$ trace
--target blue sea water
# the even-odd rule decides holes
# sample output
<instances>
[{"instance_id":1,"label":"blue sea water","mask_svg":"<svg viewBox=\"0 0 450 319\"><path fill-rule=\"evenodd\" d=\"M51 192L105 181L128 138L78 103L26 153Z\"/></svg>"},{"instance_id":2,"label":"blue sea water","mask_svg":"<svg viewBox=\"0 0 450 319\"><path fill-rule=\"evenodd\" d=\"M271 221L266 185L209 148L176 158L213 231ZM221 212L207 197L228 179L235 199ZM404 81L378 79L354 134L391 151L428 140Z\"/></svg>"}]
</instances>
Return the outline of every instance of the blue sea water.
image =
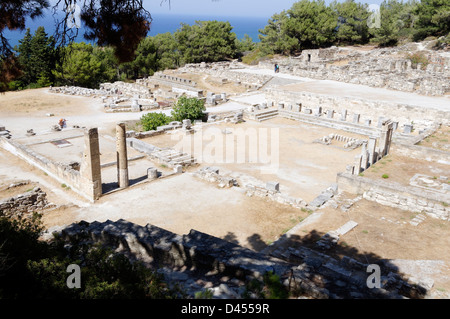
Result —
<instances>
[{"instance_id":1,"label":"blue sea water","mask_svg":"<svg viewBox=\"0 0 450 319\"><path fill-rule=\"evenodd\" d=\"M233 28L232 32L234 32L238 39L242 39L246 34L250 36L254 42L259 42L258 34L259 34L258 30L264 28L268 21L268 18L264 17L243 17L229 16L231 17L196 15L197 16L187 15L165 14L153 14L152 16L153 20L151 25L151 29L148 35L153 36L160 33L173 32L180 28L181 23L192 25L197 21L213 20L224 21L228 21ZM27 20L26 26L30 28L33 35L35 31L39 26L44 26L47 34L52 35L55 30L55 22L51 14L49 13L42 18L31 20L32 19ZM6 30L5 36L9 41L12 47L19 44L19 41L25 36L25 31L12 31ZM75 41L78 42L86 41L83 36L84 32L83 25L79 31L79 35Z\"/></svg>"}]
</instances>

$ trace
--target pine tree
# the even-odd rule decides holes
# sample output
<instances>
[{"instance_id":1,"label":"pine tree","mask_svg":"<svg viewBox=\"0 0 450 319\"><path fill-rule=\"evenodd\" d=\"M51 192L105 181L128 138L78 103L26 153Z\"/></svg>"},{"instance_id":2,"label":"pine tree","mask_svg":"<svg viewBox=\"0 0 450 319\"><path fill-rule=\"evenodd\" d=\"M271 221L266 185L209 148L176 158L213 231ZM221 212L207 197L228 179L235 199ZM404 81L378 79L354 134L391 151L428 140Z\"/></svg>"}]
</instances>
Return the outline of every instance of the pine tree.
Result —
<instances>
[{"instance_id":1,"label":"pine tree","mask_svg":"<svg viewBox=\"0 0 450 319\"><path fill-rule=\"evenodd\" d=\"M19 60L23 73L22 77L20 79L23 86L27 86L31 84L37 84L40 86L47 86L52 84L54 79L52 73L55 66L56 55L55 44L53 37L48 37L45 31L44 27L40 26L32 37L29 27L23 39L19 41L19 46L15 48L19 55Z\"/></svg>"}]
</instances>

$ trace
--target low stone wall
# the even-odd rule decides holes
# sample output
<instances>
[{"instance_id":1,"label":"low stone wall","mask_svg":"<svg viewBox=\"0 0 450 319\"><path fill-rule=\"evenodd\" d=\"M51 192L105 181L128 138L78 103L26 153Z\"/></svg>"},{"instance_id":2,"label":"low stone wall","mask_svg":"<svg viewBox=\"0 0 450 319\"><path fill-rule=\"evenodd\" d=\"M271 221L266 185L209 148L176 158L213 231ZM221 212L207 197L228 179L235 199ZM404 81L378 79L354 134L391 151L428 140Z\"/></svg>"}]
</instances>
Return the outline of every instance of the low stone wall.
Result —
<instances>
[{"instance_id":1,"label":"low stone wall","mask_svg":"<svg viewBox=\"0 0 450 319\"><path fill-rule=\"evenodd\" d=\"M74 170L71 166L55 162L39 154L23 145L11 140L7 140L3 138L0 138L0 147L21 158L32 165L40 169L61 183L65 184L78 194L91 201L94 201L88 189L89 182L84 182L79 170Z\"/></svg>"},{"instance_id":2,"label":"low stone wall","mask_svg":"<svg viewBox=\"0 0 450 319\"><path fill-rule=\"evenodd\" d=\"M298 76L324 80L330 80L385 88L407 92L414 92L425 95L444 95L450 91L450 85L448 79L450 72L449 64L450 59L437 51L428 50L425 54L429 62L427 66L419 64L415 65L406 57L406 52L410 52L410 48L406 45L402 47L386 48L363 52L346 48L333 47L313 50L303 50L299 57L278 58L258 63L260 68L273 69L274 63L278 63L282 72Z\"/></svg>"},{"instance_id":3,"label":"low stone wall","mask_svg":"<svg viewBox=\"0 0 450 319\"><path fill-rule=\"evenodd\" d=\"M0 201L0 216L13 217L21 216L26 213L31 213L35 212L40 211L49 207L49 203L46 198L47 194L38 187L34 187L31 191Z\"/></svg>"},{"instance_id":4,"label":"low stone wall","mask_svg":"<svg viewBox=\"0 0 450 319\"><path fill-rule=\"evenodd\" d=\"M266 99L269 104L276 106L280 103L287 105L292 104L292 105L301 104L303 108L313 108L321 107L325 110L331 109L337 113L341 113L346 111L354 113L371 120L373 124L382 114L388 114L391 119L399 122L399 126L410 123L414 121L416 127L420 126L421 122L435 122L437 118L444 124L450 124L450 112L431 108L425 108L412 105L386 102L357 98L342 97L308 92L294 92L279 88L270 88L266 90Z\"/></svg>"},{"instance_id":5,"label":"low stone wall","mask_svg":"<svg viewBox=\"0 0 450 319\"><path fill-rule=\"evenodd\" d=\"M345 131L358 134L370 136L371 135L375 136L379 136L380 133L378 128L356 123L349 121L344 121L337 119L328 118L320 114L315 117L313 113L307 114L299 112L283 110L278 109L278 115L282 117L307 123Z\"/></svg>"},{"instance_id":6,"label":"low stone wall","mask_svg":"<svg viewBox=\"0 0 450 319\"><path fill-rule=\"evenodd\" d=\"M344 191L355 194L363 194L364 198L384 205L414 212L424 212L435 218L450 221L450 195L434 192L420 188L421 189L411 186L404 186L395 182L376 181L364 177L352 175L347 173L337 173L337 180L339 191Z\"/></svg>"}]
</instances>

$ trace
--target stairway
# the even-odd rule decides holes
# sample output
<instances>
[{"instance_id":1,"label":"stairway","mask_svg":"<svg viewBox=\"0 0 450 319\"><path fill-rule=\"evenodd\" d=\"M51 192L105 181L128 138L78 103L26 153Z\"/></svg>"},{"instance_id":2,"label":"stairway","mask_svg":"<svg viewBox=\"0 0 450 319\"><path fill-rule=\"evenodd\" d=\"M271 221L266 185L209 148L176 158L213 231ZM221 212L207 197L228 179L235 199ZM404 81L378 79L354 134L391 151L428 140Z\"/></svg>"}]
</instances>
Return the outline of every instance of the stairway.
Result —
<instances>
[{"instance_id":1,"label":"stairway","mask_svg":"<svg viewBox=\"0 0 450 319\"><path fill-rule=\"evenodd\" d=\"M278 109L274 108L270 108L261 110L255 112L254 117L255 120L260 122L274 118L277 116L278 116Z\"/></svg>"}]
</instances>

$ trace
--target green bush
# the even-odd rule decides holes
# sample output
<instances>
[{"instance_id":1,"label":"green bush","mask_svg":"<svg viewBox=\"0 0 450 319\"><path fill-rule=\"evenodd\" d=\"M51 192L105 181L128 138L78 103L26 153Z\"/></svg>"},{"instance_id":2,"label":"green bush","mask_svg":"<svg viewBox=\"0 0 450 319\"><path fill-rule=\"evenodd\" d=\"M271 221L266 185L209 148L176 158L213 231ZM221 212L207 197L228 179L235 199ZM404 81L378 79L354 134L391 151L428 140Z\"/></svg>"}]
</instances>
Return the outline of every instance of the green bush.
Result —
<instances>
[{"instance_id":1,"label":"green bush","mask_svg":"<svg viewBox=\"0 0 450 319\"><path fill-rule=\"evenodd\" d=\"M411 61L412 65L414 68L417 67L418 64L422 64L422 69L425 69L429 62L428 58L426 57L424 53L419 52L415 52L407 55L407 59L408 59Z\"/></svg>"},{"instance_id":2,"label":"green bush","mask_svg":"<svg viewBox=\"0 0 450 319\"><path fill-rule=\"evenodd\" d=\"M158 126L162 126L168 124L172 119L168 116L163 113L149 113L142 116L140 122L142 126L144 131L155 130Z\"/></svg>"},{"instance_id":3,"label":"green bush","mask_svg":"<svg viewBox=\"0 0 450 319\"><path fill-rule=\"evenodd\" d=\"M189 119L192 121L202 119L204 114L203 113L206 109L204 105L204 100L200 100L196 98L188 98L182 95L178 100L175 106L174 106L171 114L174 121L182 121L185 119Z\"/></svg>"},{"instance_id":4,"label":"green bush","mask_svg":"<svg viewBox=\"0 0 450 319\"><path fill-rule=\"evenodd\" d=\"M40 215L35 214L30 218L18 218L0 217L0 299L100 299L122 298L149 299L175 298L179 295L173 290L168 289L161 275L146 267L142 262L136 261L132 262L125 256L103 246L81 243L89 236L80 234L80 238L68 243L56 237L51 243L40 241L39 237L42 233L43 229ZM69 275L66 268L73 263L79 265L81 270L81 288L71 289L67 287L67 279Z\"/></svg>"}]
</instances>

